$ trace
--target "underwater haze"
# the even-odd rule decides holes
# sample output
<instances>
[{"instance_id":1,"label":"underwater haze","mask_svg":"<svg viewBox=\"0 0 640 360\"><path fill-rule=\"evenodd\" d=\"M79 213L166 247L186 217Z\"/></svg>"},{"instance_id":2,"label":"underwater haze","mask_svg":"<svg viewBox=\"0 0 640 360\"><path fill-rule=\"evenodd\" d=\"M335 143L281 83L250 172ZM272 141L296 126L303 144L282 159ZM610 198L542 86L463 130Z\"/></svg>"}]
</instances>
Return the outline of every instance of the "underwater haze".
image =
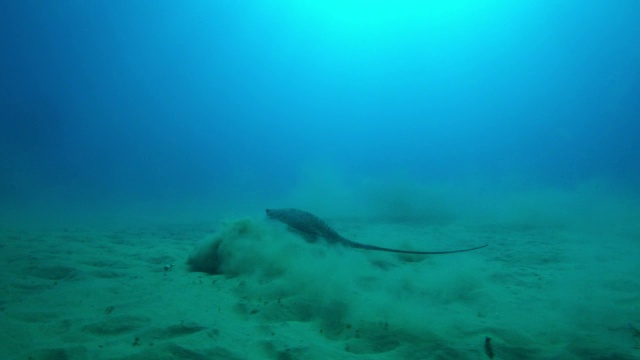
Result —
<instances>
[{"instance_id":1,"label":"underwater haze","mask_svg":"<svg viewBox=\"0 0 640 360\"><path fill-rule=\"evenodd\" d=\"M537 198L542 212L559 201L595 196L594 207L603 197L637 204L640 185L640 112L637 99L640 92L640 5L634 1L403 2L365 1L201 1L161 2L97 1L9 1L2 4L0 75L0 191L3 222L7 224L70 226L85 222L206 221L234 214L255 214L270 206L306 207L329 215L419 217L441 211L456 217L515 212L516 197Z\"/></svg>"},{"instance_id":2,"label":"underwater haze","mask_svg":"<svg viewBox=\"0 0 640 360\"><path fill-rule=\"evenodd\" d=\"M432 0L136 0L0 0L0 359L15 360L265 360L617 359L640 360L640 0Z\"/></svg>"}]
</instances>

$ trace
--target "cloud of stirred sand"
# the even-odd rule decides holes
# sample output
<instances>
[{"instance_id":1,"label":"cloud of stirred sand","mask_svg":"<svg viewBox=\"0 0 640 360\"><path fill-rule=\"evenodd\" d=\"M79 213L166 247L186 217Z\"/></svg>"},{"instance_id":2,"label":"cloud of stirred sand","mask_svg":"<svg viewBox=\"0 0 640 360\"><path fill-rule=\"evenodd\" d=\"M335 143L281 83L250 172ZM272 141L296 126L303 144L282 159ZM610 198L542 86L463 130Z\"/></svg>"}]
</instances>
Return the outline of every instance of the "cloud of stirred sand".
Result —
<instances>
[{"instance_id":1,"label":"cloud of stirred sand","mask_svg":"<svg viewBox=\"0 0 640 360\"><path fill-rule=\"evenodd\" d=\"M389 327L402 327L403 331L412 329L426 335L440 319L438 326L447 326L447 322L455 321L455 316L443 315L443 306L461 306L471 308L476 312L480 311L483 276L479 270L483 262L481 257L460 253L446 261L433 257L400 256L393 254L369 252L319 243L307 243L300 237L287 231L283 226L265 219L245 219L226 223L220 231L194 251L188 262L193 270L235 278L243 278L235 290L244 298L261 299L261 308L254 314L266 321L312 321L328 336L339 337L358 323L360 331L388 331Z\"/></svg>"}]
</instances>

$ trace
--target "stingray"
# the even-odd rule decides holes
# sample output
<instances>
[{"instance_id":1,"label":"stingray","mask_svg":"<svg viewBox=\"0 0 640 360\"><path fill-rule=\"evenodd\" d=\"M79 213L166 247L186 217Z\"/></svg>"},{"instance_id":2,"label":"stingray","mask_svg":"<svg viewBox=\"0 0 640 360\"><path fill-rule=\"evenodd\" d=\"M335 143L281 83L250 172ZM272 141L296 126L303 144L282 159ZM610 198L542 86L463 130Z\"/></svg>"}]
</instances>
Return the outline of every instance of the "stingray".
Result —
<instances>
[{"instance_id":1,"label":"stingray","mask_svg":"<svg viewBox=\"0 0 640 360\"><path fill-rule=\"evenodd\" d=\"M316 242L319 237L331 244L340 244L347 247L368 250L410 254L447 254L471 251L486 247L488 244L470 248L445 251L419 251L395 249L382 247L355 242L347 239L338 233L317 216L305 211L292 208L286 208L284 209L266 209L266 213L269 218L279 221L287 225L291 229L301 234L310 242Z\"/></svg>"}]
</instances>

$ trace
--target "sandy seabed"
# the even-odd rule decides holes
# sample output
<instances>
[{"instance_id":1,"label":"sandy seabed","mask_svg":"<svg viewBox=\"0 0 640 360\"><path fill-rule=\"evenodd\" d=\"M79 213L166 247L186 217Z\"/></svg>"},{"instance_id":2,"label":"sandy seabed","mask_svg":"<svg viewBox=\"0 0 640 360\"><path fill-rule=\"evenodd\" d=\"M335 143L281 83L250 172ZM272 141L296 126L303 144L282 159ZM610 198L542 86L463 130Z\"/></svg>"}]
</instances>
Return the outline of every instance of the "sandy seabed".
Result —
<instances>
[{"instance_id":1,"label":"sandy seabed","mask_svg":"<svg viewBox=\"0 0 640 360\"><path fill-rule=\"evenodd\" d=\"M99 231L74 230L48 231L0 230L0 319L0 358L34 360L93 359L484 359L624 359L640 359L640 233L609 234L570 230L561 227L438 225L337 221L333 227L351 239L376 245L431 250L445 250L488 243L489 247L466 253L431 256L398 255L350 249L318 243L307 243L282 227L260 219L247 219L212 225ZM209 253L214 274L193 271L187 259L197 257L205 263Z\"/></svg>"}]
</instances>

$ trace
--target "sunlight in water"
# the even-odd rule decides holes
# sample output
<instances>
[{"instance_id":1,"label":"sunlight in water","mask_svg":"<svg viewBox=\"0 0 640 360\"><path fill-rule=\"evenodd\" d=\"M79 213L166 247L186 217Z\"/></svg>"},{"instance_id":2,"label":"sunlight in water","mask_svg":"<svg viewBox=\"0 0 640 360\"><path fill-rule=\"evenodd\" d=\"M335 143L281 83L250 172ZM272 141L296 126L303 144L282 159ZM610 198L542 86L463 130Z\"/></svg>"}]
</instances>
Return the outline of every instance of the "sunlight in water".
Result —
<instances>
[{"instance_id":1,"label":"sunlight in water","mask_svg":"<svg viewBox=\"0 0 640 360\"><path fill-rule=\"evenodd\" d=\"M301 2L297 5L301 11L307 12L323 24L327 31L333 31L344 36L365 36L378 33L393 33L397 31L408 31L426 29L431 29L437 31L448 31L460 27L464 28L467 23L473 23L478 19L493 15L500 10L499 3L473 0L461 1L407 1L357 0L347 1L336 0L332 1L315 1Z\"/></svg>"}]
</instances>

